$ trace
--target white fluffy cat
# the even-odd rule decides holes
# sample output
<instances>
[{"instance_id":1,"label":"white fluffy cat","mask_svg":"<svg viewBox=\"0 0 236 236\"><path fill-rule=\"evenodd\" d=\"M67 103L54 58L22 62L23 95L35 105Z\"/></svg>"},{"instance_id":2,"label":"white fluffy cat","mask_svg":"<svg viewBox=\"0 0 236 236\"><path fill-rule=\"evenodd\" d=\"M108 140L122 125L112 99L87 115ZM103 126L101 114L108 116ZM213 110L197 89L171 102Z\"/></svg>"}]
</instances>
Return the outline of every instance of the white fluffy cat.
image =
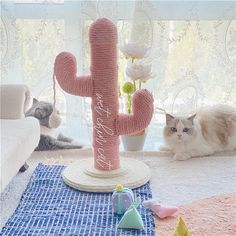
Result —
<instances>
[{"instance_id":1,"label":"white fluffy cat","mask_svg":"<svg viewBox=\"0 0 236 236\"><path fill-rule=\"evenodd\" d=\"M203 108L198 110L195 114L187 118L185 117L175 117L169 114L166 114L166 125L164 129L164 138L165 142L168 147L174 154L174 160L186 160L192 157L211 155L217 152L227 151L231 151L236 150L236 109L232 107L225 105L215 105L215 106Z\"/></svg>"}]
</instances>

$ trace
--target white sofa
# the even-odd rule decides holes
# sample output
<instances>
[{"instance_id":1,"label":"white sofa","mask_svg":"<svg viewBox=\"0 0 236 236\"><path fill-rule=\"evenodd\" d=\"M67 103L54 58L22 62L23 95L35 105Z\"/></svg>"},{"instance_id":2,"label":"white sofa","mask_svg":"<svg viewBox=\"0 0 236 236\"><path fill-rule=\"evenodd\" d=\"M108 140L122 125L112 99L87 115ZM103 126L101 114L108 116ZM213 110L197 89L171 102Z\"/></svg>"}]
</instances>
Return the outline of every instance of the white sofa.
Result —
<instances>
[{"instance_id":1,"label":"white sofa","mask_svg":"<svg viewBox=\"0 0 236 236\"><path fill-rule=\"evenodd\" d=\"M0 85L0 101L1 105L0 120L1 124L0 128L1 134L1 158L0 169L1 173L0 178L1 189L1 193L7 185L16 174L19 170L25 163L38 144L40 136L40 128L38 120L32 117L25 118L24 114L29 104L30 98L30 94L28 88L24 85ZM25 170L23 168L20 170Z\"/></svg>"}]
</instances>

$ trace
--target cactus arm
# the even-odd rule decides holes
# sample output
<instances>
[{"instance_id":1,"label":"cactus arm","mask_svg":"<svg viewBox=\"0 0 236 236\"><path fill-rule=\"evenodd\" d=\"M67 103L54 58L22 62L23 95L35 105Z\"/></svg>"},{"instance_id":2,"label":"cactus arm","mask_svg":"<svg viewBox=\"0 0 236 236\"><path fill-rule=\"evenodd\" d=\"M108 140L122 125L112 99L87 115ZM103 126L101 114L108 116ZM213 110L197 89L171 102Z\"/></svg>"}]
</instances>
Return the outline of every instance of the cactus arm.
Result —
<instances>
[{"instance_id":1,"label":"cactus arm","mask_svg":"<svg viewBox=\"0 0 236 236\"><path fill-rule=\"evenodd\" d=\"M57 80L61 88L66 92L70 94L85 97L92 97L93 91L93 82L90 76L80 76L78 77L72 78L72 79L64 77L64 79L58 79L58 77L57 76ZM68 80L70 80L70 83L68 83Z\"/></svg>"},{"instance_id":2,"label":"cactus arm","mask_svg":"<svg viewBox=\"0 0 236 236\"><path fill-rule=\"evenodd\" d=\"M66 52L61 52L56 58L54 66L54 73L59 84L62 89L66 92L75 95L88 97L92 97L93 93L93 81L90 76L76 76L77 69L76 68L76 61L75 57L71 54Z\"/></svg>"},{"instance_id":3,"label":"cactus arm","mask_svg":"<svg viewBox=\"0 0 236 236\"><path fill-rule=\"evenodd\" d=\"M146 90L139 90L134 94L132 102L132 108L133 114L129 115L125 114L119 114L118 117L115 122L116 129L116 133L119 135L123 135L140 131L146 128L150 122L152 118L153 112L153 98L151 94Z\"/></svg>"}]
</instances>

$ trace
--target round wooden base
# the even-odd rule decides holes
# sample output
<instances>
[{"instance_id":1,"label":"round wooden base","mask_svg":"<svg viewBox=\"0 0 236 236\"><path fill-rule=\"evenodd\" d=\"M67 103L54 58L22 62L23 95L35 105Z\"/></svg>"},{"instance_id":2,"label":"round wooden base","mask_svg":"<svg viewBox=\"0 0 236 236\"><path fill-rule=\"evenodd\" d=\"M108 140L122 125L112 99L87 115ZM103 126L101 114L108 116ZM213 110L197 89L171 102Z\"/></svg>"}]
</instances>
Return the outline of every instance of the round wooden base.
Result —
<instances>
[{"instance_id":1,"label":"round wooden base","mask_svg":"<svg viewBox=\"0 0 236 236\"><path fill-rule=\"evenodd\" d=\"M84 191L91 192L112 192L115 188L117 184L121 184L132 189L142 186L150 180L150 169L146 164L141 161L129 158L121 158L121 166L119 169L110 171L104 171L98 170L94 168L94 161L93 157L88 159L83 159L79 160L65 168L62 174L65 183L71 187Z\"/></svg>"}]
</instances>

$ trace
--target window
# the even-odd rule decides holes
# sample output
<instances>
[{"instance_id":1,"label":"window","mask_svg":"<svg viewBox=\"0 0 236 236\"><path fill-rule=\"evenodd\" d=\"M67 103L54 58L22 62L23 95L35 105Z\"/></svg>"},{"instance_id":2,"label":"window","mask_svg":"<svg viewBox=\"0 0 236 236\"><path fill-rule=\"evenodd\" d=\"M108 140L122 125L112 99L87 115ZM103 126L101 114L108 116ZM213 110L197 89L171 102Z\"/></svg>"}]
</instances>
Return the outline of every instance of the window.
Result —
<instances>
[{"instance_id":1,"label":"window","mask_svg":"<svg viewBox=\"0 0 236 236\"><path fill-rule=\"evenodd\" d=\"M59 53L64 50L72 52L77 57L78 74L84 74L89 73L89 65L90 57L88 37L88 30L91 23L99 17L108 17L117 24L119 39L119 46L130 37L139 42L151 48L150 53L144 62L152 64L153 72L155 77L144 85L153 93L155 100L155 106L164 108L169 112L180 112L188 114L197 107L207 104L226 103L236 106L236 76L235 72L236 54L235 38L236 32L235 1L63 1L59 0L41 1L20 1L7 1L2 3L2 25L1 30L2 40L1 45L2 55L2 83L26 83L30 88L34 96L41 99L50 100L52 96L52 78L54 58ZM87 145L90 141L91 129L90 99L74 97L65 93L57 87L58 103L61 112L65 115L64 120L63 132L77 139L83 139ZM156 150L162 141L162 128L166 118L156 110L154 115L145 148L147 150ZM119 80L121 84L127 79L125 74L126 60L119 52ZM121 99L121 111L124 106Z\"/></svg>"},{"instance_id":2,"label":"window","mask_svg":"<svg viewBox=\"0 0 236 236\"><path fill-rule=\"evenodd\" d=\"M53 67L54 60L57 54L65 50L65 44L64 40L65 34L65 29L64 20L44 19L16 19L16 28L17 30L16 35L18 42L19 46L19 50L21 61L21 65L23 80L23 82L27 84L36 95L40 92L48 87L52 83Z\"/></svg>"}]
</instances>

